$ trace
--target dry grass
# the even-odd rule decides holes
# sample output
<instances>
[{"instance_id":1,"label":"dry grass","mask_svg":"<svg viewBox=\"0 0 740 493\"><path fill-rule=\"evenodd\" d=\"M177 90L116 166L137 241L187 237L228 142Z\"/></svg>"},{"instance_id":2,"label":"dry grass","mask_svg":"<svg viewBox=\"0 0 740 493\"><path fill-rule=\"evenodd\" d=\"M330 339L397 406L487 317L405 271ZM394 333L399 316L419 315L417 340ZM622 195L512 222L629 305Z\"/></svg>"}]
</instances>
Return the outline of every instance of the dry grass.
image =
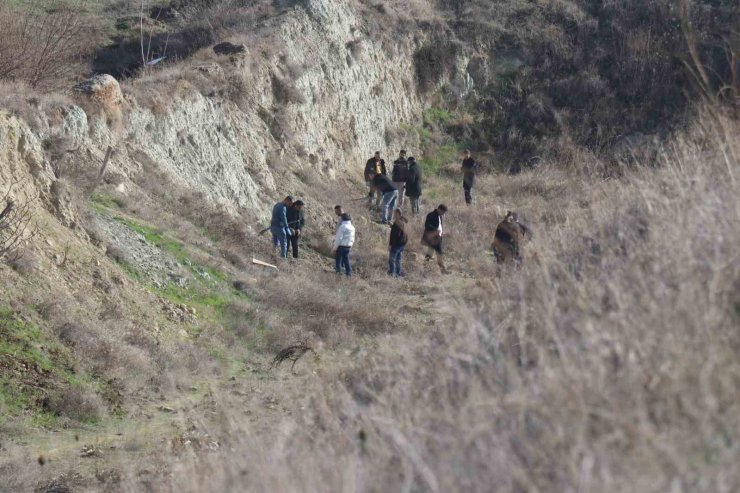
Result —
<instances>
[{"instance_id":1,"label":"dry grass","mask_svg":"<svg viewBox=\"0 0 740 493\"><path fill-rule=\"evenodd\" d=\"M620 181L544 167L538 172L496 179L494 200L482 207L484 213L451 212L448 224L458 223L453 255L476 265L477 279L466 278L460 268L436 288L447 295L439 323L374 341L353 365L326 369L305 390L301 410L272 429L269 437L242 435L229 438L224 449L193 455L172 466L174 477L149 484L156 491L531 491L687 491L732 492L740 488L740 477L735 469L740 413L736 397L740 391L739 339L740 263L737 254L740 215L737 123L707 119L703 126L673 140L659 167L626 170ZM525 214L536 231L523 268L500 270L483 257L479 242L495 225L486 218L511 205ZM366 295L360 280L353 292L347 288L336 300L348 309ZM366 293L384 309L383 286L373 279L375 290ZM316 295L330 306L330 287L319 282ZM453 199L444 188L437 193L457 210L463 198ZM304 306L299 290L286 297ZM309 304L303 313L318 317ZM239 426L236 416L227 426Z\"/></svg>"}]
</instances>

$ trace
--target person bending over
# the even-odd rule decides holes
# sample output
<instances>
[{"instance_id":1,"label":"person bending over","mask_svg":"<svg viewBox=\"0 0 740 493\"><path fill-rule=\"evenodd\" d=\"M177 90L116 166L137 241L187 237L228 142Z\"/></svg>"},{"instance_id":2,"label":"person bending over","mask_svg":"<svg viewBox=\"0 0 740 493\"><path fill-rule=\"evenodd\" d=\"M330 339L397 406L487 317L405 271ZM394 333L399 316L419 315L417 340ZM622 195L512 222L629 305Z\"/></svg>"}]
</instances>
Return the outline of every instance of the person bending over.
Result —
<instances>
[{"instance_id":1,"label":"person bending over","mask_svg":"<svg viewBox=\"0 0 740 493\"><path fill-rule=\"evenodd\" d=\"M443 253L443 238L444 234L443 225L443 217L446 213L448 209L444 204L440 204L437 208L428 214L425 221L425 229L422 238L422 243L428 247L428 252L425 257L427 261L432 259L435 253L437 257L437 263L442 273L446 273L447 270L444 264Z\"/></svg>"}]
</instances>

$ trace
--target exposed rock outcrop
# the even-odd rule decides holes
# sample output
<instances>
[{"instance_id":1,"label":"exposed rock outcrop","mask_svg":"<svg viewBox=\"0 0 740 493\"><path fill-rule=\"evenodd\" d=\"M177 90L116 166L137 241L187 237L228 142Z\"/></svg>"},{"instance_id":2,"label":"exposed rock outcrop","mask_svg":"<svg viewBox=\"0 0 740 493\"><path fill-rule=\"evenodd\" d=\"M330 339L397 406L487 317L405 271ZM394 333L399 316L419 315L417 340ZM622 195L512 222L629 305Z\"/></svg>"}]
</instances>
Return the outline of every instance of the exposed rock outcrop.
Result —
<instances>
[{"instance_id":1,"label":"exposed rock outcrop","mask_svg":"<svg viewBox=\"0 0 740 493\"><path fill-rule=\"evenodd\" d=\"M221 65L221 70L197 71L215 84L240 80L238 98L222 96L219 91L195 90L184 80L174 92L172 86L141 80L135 84L151 84L150 91L162 90L160 99L168 102L164 107L151 107L127 94L124 112L124 97L117 81L109 75L97 75L74 88L104 109L105 119L75 107L67 110L62 124L49 130L69 140L67 148L75 151L75 166L99 166L108 144L116 148L107 172L133 179L146 168L168 171L173 182L201 192L206 198L232 211L243 210L257 218L265 218L271 203L286 193L306 196L316 189L306 182L306 176L323 181L345 176L360 181L363 162L377 148L393 154L402 143L393 141L393 129L418 119L423 105L416 91L413 66L414 38L400 36L393 51L363 33L363 22L350 4L326 0L312 0L268 22L258 36L262 41L260 55L249 58L249 63ZM44 160L42 152L34 161Z\"/></svg>"},{"instance_id":2,"label":"exposed rock outcrop","mask_svg":"<svg viewBox=\"0 0 740 493\"><path fill-rule=\"evenodd\" d=\"M115 78L107 74L98 74L78 84L74 88L75 90L86 95L105 109L114 109L120 107L124 100L119 83Z\"/></svg>"}]
</instances>

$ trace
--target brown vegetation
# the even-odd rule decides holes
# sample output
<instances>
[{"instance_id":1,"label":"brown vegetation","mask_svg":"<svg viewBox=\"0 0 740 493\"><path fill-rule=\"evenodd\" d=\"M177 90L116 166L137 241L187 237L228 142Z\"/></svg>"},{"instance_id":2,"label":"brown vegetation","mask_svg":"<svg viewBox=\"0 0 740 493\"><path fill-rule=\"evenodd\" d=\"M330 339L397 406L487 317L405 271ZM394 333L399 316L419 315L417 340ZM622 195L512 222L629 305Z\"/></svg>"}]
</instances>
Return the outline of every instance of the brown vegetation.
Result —
<instances>
[{"instance_id":1,"label":"brown vegetation","mask_svg":"<svg viewBox=\"0 0 740 493\"><path fill-rule=\"evenodd\" d=\"M94 51L100 39L100 25L95 23L94 19L81 13L80 5L71 5L61 4L49 7L46 2L33 0L16 6L4 1L0 6L0 79L14 79L24 81L32 87L53 88L66 87L73 78L86 72L89 58Z\"/></svg>"},{"instance_id":2,"label":"brown vegetation","mask_svg":"<svg viewBox=\"0 0 740 493\"><path fill-rule=\"evenodd\" d=\"M738 300L738 189L734 177L740 168L734 156L729 169L720 149L739 155L737 135L723 136L716 122L704 121L709 132L699 128L677 139L659 168L630 170L620 182L551 168L486 182L496 193L493 205L483 205L480 214L451 214L447 224L476 237L493 231L484 218L495 216L497 206L514 200L542 230L527 254L540 260L496 276L494 267L472 241L455 254L475 264L479 280L468 284L454 276L448 279L448 303L457 322L417 330L378 344L377 350L341 371L343 386L336 385L338 375L330 371L306 391L305 411L284 421L283 433L267 442L251 437L229 441L229 453L207 453L178 472L195 471L161 484L162 489L208 490L315 489L393 490L406 483L410 489L437 491L506 491L664 491L671 488L696 491L733 491L740 486L734 463L740 412L737 402ZM533 191L552 181L567 185L550 191L547 199Z\"/></svg>"}]
</instances>

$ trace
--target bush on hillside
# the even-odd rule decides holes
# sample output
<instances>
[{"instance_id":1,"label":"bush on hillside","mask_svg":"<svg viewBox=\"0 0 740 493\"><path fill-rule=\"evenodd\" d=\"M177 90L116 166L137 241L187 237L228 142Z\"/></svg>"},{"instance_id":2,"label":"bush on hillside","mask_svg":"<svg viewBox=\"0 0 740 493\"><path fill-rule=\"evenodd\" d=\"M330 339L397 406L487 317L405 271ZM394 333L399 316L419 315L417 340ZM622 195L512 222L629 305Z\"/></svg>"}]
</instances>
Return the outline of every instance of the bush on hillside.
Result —
<instances>
[{"instance_id":1,"label":"bush on hillside","mask_svg":"<svg viewBox=\"0 0 740 493\"><path fill-rule=\"evenodd\" d=\"M51 9L44 2L34 0L17 6L4 1L0 7L0 79L7 79L24 81L34 88L51 89L68 86L71 80L86 73L88 69L88 61L100 39L101 26L93 17L82 15L80 5L60 4Z\"/></svg>"}]
</instances>

